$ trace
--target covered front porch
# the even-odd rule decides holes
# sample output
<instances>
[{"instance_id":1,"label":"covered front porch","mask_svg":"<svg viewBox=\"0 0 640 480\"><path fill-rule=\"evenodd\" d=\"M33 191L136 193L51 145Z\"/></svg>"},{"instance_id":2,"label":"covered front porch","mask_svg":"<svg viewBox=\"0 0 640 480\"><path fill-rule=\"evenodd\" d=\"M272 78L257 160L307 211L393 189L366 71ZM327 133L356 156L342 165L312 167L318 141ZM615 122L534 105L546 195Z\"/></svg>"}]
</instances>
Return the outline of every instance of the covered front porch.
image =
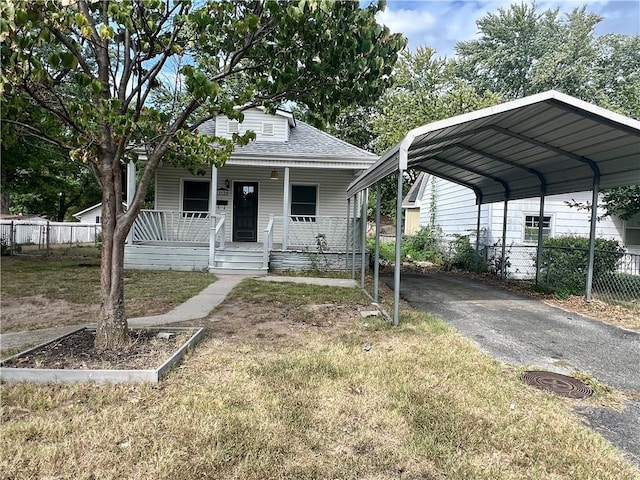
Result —
<instances>
[{"instance_id":1,"label":"covered front porch","mask_svg":"<svg viewBox=\"0 0 640 480\"><path fill-rule=\"evenodd\" d=\"M261 241L248 242L228 241L226 215L198 212L155 210L142 210L136 220L125 248L125 268L165 269L184 270L208 270L215 273L228 273L239 272L255 274L264 274L271 270L325 269L330 270L351 269L355 254L360 254L363 225L358 216L284 216L270 215L266 228L260 234ZM282 233L276 237L276 230ZM356 257L355 261L358 265L360 260Z\"/></svg>"}]
</instances>

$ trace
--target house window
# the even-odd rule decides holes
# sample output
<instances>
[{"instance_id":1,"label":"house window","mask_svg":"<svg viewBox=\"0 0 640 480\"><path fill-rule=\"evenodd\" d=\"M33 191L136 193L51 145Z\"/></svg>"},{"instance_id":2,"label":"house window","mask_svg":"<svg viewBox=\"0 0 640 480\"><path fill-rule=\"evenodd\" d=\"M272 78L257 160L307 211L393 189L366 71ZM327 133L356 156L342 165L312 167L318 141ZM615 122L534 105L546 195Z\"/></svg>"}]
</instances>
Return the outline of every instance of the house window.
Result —
<instances>
[{"instance_id":1,"label":"house window","mask_svg":"<svg viewBox=\"0 0 640 480\"><path fill-rule=\"evenodd\" d=\"M640 214L636 214L629 219L625 223L625 246L636 246L640 245Z\"/></svg>"},{"instance_id":2,"label":"house window","mask_svg":"<svg viewBox=\"0 0 640 480\"><path fill-rule=\"evenodd\" d=\"M292 185L291 190L291 215L295 221L304 221L306 217L315 217L317 212L317 186L313 185ZM307 221L312 219L306 219Z\"/></svg>"},{"instance_id":3,"label":"house window","mask_svg":"<svg viewBox=\"0 0 640 480\"><path fill-rule=\"evenodd\" d=\"M96 216L95 219L95 223L97 224L101 223L101 218L100 216Z\"/></svg>"},{"instance_id":4,"label":"house window","mask_svg":"<svg viewBox=\"0 0 640 480\"><path fill-rule=\"evenodd\" d=\"M272 122L263 122L262 125L262 134L266 136L273 136L274 134L274 123Z\"/></svg>"},{"instance_id":5,"label":"house window","mask_svg":"<svg viewBox=\"0 0 640 480\"><path fill-rule=\"evenodd\" d=\"M228 120L227 125L227 133L233 134L234 133L238 133L239 131L239 124L237 120Z\"/></svg>"},{"instance_id":6,"label":"house window","mask_svg":"<svg viewBox=\"0 0 640 480\"><path fill-rule=\"evenodd\" d=\"M539 215L525 215L524 236L524 243L537 243L538 239ZM542 216L542 235L543 241L551 236L551 216Z\"/></svg>"},{"instance_id":7,"label":"house window","mask_svg":"<svg viewBox=\"0 0 640 480\"><path fill-rule=\"evenodd\" d=\"M209 212L210 181L191 181L185 180L183 183L183 192L182 211Z\"/></svg>"}]
</instances>

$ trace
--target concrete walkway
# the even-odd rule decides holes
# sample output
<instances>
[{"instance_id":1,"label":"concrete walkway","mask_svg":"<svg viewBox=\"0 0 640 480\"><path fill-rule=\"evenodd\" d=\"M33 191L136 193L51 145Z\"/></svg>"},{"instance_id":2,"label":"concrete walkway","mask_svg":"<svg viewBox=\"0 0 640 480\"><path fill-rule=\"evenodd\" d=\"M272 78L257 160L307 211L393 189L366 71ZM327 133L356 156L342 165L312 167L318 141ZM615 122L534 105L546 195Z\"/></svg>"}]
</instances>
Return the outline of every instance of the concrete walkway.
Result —
<instances>
[{"instance_id":1,"label":"concrete walkway","mask_svg":"<svg viewBox=\"0 0 640 480\"><path fill-rule=\"evenodd\" d=\"M165 314L152 316L132 318L128 320L129 326L138 328L163 325L185 321L196 320L205 317L223 301L232 289L236 287L241 281L252 276L248 275L218 275L218 279L195 296ZM0 334L0 350L17 349L26 345L38 345L67 334L81 327L95 327L95 324L78 325L54 327L50 328ZM318 278L314 277L262 276L254 278L259 280L275 282L288 282L340 287L357 287L358 283L351 279Z\"/></svg>"}]
</instances>

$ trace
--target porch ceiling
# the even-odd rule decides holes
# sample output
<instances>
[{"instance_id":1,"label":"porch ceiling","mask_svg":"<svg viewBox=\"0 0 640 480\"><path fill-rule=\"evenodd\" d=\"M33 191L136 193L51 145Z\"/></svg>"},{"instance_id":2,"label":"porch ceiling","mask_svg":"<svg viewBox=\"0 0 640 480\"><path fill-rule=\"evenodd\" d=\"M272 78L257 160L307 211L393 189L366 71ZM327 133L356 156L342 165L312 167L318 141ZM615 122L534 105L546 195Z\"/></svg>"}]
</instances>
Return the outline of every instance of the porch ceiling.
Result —
<instances>
[{"instance_id":1,"label":"porch ceiling","mask_svg":"<svg viewBox=\"0 0 640 480\"><path fill-rule=\"evenodd\" d=\"M600 189L640 184L640 122L555 91L543 93L422 126L409 132L403 140L391 149L375 164L354 181L348 188L348 198L373 185L383 178L400 170L417 169L471 188L475 193L479 204L541 196L544 188L547 195L593 190L594 176L599 179Z\"/></svg>"}]
</instances>

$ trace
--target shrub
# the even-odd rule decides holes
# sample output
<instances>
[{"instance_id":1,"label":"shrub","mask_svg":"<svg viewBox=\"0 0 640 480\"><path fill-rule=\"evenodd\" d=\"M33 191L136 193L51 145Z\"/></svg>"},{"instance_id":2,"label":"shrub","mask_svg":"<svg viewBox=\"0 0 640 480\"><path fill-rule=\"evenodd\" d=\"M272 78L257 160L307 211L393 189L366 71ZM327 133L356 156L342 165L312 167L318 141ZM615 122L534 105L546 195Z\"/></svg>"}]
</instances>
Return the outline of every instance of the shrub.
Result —
<instances>
[{"instance_id":1,"label":"shrub","mask_svg":"<svg viewBox=\"0 0 640 480\"><path fill-rule=\"evenodd\" d=\"M570 235L551 238L544 241L541 270L541 280L551 287L556 295L563 297L571 295L581 295L585 293L588 264L588 238ZM593 275L594 281L601 277L615 273L617 264L624 251L618 241L601 238L596 238L595 243L595 254Z\"/></svg>"},{"instance_id":2,"label":"shrub","mask_svg":"<svg viewBox=\"0 0 640 480\"><path fill-rule=\"evenodd\" d=\"M435 262L441 259L443 255L442 240L442 232L440 228L427 226L420 229L415 235L405 237L402 244L403 256L415 261L430 261Z\"/></svg>"},{"instance_id":3,"label":"shrub","mask_svg":"<svg viewBox=\"0 0 640 480\"><path fill-rule=\"evenodd\" d=\"M486 264L471 244L469 235L461 235L457 234L454 241L449 245L450 249L449 257L443 262L443 267L446 269L450 269L454 268L477 272L486 270Z\"/></svg>"},{"instance_id":4,"label":"shrub","mask_svg":"<svg viewBox=\"0 0 640 480\"><path fill-rule=\"evenodd\" d=\"M11 255L11 248L9 242L4 238L0 238L0 255L2 256L6 256Z\"/></svg>"}]
</instances>

